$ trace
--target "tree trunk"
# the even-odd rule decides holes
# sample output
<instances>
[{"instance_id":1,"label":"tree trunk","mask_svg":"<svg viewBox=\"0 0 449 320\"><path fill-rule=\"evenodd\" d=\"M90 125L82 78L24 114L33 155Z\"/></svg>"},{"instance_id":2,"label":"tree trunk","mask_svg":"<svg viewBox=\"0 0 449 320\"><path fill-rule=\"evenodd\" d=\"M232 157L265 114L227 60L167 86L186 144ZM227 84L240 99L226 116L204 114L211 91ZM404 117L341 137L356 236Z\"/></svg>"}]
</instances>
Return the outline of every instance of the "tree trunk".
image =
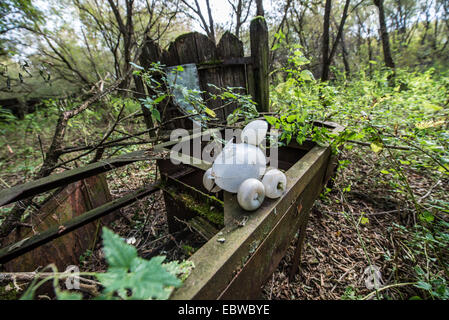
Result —
<instances>
[{"instance_id":1,"label":"tree trunk","mask_svg":"<svg viewBox=\"0 0 449 320\"><path fill-rule=\"evenodd\" d=\"M350 66L348 60L348 53L346 49L345 41L344 40L344 36L342 35L341 41L342 57L344 65L345 70L345 74L347 78L350 78Z\"/></svg>"},{"instance_id":2,"label":"tree trunk","mask_svg":"<svg viewBox=\"0 0 449 320\"><path fill-rule=\"evenodd\" d=\"M382 44L384 56L385 65L390 68L394 70L395 69L395 65L391 54L389 36L386 24L384 8L383 4L383 0L374 0L374 4L378 7L379 13L379 17L380 33Z\"/></svg>"},{"instance_id":3,"label":"tree trunk","mask_svg":"<svg viewBox=\"0 0 449 320\"><path fill-rule=\"evenodd\" d=\"M369 36L367 38L368 44L367 42L368 48L368 58L369 72L369 76L371 79L373 70L372 69L373 67L371 62L373 58L373 54L371 42L371 38L370 33L371 35L371 31L368 27L368 34Z\"/></svg>"},{"instance_id":4,"label":"tree trunk","mask_svg":"<svg viewBox=\"0 0 449 320\"><path fill-rule=\"evenodd\" d=\"M330 0L326 0L325 7L324 19L323 28L322 53L322 71L321 80L326 82L329 78L329 71L330 63L328 59L329 59L329 37L330 17L332 1Z\"/></svg>"},{"instance_id":5,"label":"tree trunk","mask_svg":"<svg viewBox=\"0 0 449 320\"><path fill-rule=\"evenodd\" d=\"M256 0L256 5L257 9L256 14L258 16L264 16L263 0Z\"/></svg>"},{"instance_id":6,"label":"tree trunk","mask_svg":"<svg viewBox=\"0 0 449 320\"><path fill-rule=\"evenodd\" d=\"M213 19L210 5L209 0L206 0L206 4L208 13L208 16L210 28L210 33L211 33L210 37L212 41L216 44L215 32L214 25L214 21Z\"/></svg>"},{"instance_id":7,"label":"tree trunk","mask_svg":"<svg viewBox=\"0 0 449 320\"><path fill-rule=\"evenodd\" d=\"M329 80L329 69L337 49L337 46L342 37L345 23L348 15L350 0L346 0L345 5L343 10L343 14L338 29L332 48L329 54L327 56L327 52L329 52L329 30L331 7L331 0L326 0L325 11L323 30L323 67L321 80L325 81Z\"/></svg>"}]
</instances>

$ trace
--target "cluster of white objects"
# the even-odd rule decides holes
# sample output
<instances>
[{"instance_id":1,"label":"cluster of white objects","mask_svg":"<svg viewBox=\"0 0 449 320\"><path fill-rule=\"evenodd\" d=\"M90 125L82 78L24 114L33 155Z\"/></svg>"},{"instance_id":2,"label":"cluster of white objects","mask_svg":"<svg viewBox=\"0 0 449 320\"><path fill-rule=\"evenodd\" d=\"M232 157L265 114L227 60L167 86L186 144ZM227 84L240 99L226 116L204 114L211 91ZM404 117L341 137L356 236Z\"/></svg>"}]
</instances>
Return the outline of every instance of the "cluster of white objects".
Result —
<instances>
[{"instance_id":1,"label":"cluster of white objects","mask_svg":"<svg viewBox=\"0 0 449 320\"><path fill-rule=\"evenodd\" d=\"M287 180L285 174L279 170L274 168L266 169L266 158L259 146L265 138L268 128L267 122L262 120L256 120L249 123L243 130L241 134L242 143L237 143L228 142L224 147L220 154L216 157L211 168L206 171L203 177L203 183L205 188L211 192L217 192L222 189L231 193L237 193L237 199L240 206L247 211L253 211L260 207L266 197L273 199L279 198L284 192L286 188Z\"/></svg>"}]
</instances>

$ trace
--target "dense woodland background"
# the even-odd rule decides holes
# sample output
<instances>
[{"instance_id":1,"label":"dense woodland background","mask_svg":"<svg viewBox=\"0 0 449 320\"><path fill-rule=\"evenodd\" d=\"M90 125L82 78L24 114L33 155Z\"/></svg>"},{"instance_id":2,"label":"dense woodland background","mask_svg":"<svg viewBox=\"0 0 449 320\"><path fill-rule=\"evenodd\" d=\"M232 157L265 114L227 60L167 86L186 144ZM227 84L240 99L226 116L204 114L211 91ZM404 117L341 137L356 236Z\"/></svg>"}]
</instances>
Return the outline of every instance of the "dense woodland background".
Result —
<instances>
[{"instance_id":1,"label":"dense woodland background","mask_svg":"<svg viewBox=\"0 0 449 320\"><path fill-rule=\"evenodd\" d=\"M345 125L348 129L340 141L340 168L332 187L324 191L314 208L306 239L305 257L301 269L294 282L288 282L286 274L291 253L287 256L264 289L266 299L449 299L448 227L449 199L449 117L449 2L445 0L338 0L314 1L304 0L226 0L227 12L215 11L217 0L51 0L47 1L3 0L0 5L0 143L0 184L5 188L69 168L139 148L122 143L106 150L95 148L98 142L112 141L148 128L141 119L134 119L133 115L151 110L154 123L160 122L160 115L153 112L151 103L140 100L139 59L143 43L150 39L165 49L177 36L191 31L200 31L215 43L229 30L243 42L245 53L249 55L249 22L256 16L264 15L269 29L270 109L279 115L267 121L281 124L284 140L310 138L322 143L331 138L302 124L315 120L331 120ZM20 205L0 208L0 237L7 236L42 199L37 198ZM133 181L154 178L154 166L134 166L135 172L118 172L110 186L113 193L133 186ZM375 265L381 285L371 286L366 281L366 267ZM147 224L132 216L133 228L148 228ZM298 116L296 126L281 114ZM127 117L126 121L118 122L119 117Z\"/></svg>"}]
</instances>

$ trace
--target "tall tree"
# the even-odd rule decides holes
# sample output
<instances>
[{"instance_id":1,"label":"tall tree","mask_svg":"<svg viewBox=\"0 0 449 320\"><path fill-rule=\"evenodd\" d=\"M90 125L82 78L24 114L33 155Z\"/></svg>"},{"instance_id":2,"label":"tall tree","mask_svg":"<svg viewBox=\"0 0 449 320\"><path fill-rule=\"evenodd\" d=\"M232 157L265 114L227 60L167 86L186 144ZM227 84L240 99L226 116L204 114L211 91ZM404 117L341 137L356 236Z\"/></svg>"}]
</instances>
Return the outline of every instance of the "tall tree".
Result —
<instances>
[{"instance_id":1,"label":"tall tree","mask_svg":"<svg viewBox=\"0 0 449 320\"><path fill-rule=\"evenodd\" d=\"M198 0L193 0L193 2L188 0L181 0L181 1L187 9L184 13L189 17L194 20L199 19L200 26L206 33L209 39L216 43L215 25L209 0L205 0L206 7L207 13L207 18L201 9L200 4Z\"/></svg>"},{"instance_id":2,"label":"tall tree","mask_svg":"<svg viewBox=\"0 0 449 320\"><path fill-rule=\"evenodd\" d=\"M384 56L384 61L386 66L394 70L395 68L395 64L392 57L390 46L389 34L388 31L385 18L384 1L382 0L373 0L374 4L378 9L379 24L380 28L380 30L379 28L381 38Z\"/></svg>"},{"instance_id":3,"label":"tall tree","mask_svg":"<svg viewBox=\"0 0 449 320\"><path fill-rule=\"evenodd\" d=\"M249 14L251 10L252 0L228 0L229 5L230 4L232 11L232 13L235 17L235 24L236 22L234 34L239 38L240 38L240 33L242 26L247 20L249 16Z\"/></svg>"},{"instance_id":4,"label":"tall tree","mask_svg":"<svg viewBox=\"0 0 449 320\"><path fill-rule=\"evenodd\" d=\"M259 16L263 16L265 15L263 5L263 0L256 0L256 15Z\"/></svg>"},{"instance_id":5,"label":"tall tree","mask_svg":"<svg viewBox=\"0 0 449 320\"><path fill-rule=\"evenodd\" d=\"M329 54L329 36L330 18L332 5L331 0L326 0L324 17L323 30L322 55L322 69L321 80L325 81L329 80L329 72L332 61L337 49L337 47L342 37L346 20L348 16L348 12L350 3L350 0L346 0L344 6L341 20L338 29L337 34L333 43L332 48Z\"/></svg>"}]
</instances>

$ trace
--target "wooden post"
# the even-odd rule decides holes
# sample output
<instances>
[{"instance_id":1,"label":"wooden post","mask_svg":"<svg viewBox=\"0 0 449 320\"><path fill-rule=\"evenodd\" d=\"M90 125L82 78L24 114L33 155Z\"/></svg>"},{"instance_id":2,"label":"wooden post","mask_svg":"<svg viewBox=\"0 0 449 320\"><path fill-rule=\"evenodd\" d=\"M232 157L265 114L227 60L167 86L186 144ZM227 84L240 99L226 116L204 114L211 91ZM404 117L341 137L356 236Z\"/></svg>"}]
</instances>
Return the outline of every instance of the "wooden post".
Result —
<instances>
[{"instance_id":1,"label":"wooden post","mask_svg":"<svg viewBox=\"0 0 449 320\"><path fill-rule=\"evenodd\" d=\"M134 97L137 99L144 99L146 95L145 88L144 84L142 80L139 76L134 75L133 77L135 85L135 90ZM141 103L141 108L146 127L148 129L150 129L154 127L153 120L152 122L151 112L145 107L143 103ZM150 131L148 136L153 137L154 135L154 131Z\"/></svg>"},{"instance_id":2,"label":"wooden post","mask_svg":"<svg viewBox=\"0 0 449 320\"><path fill-rule=\"evenodd\" d=\"M141 55L139 59L140 65L147 70L151 67L151 62L157 62L161 60L161 50L157 43L155 42L147 36L145 36ZM141 77L137 76L134 76L134 80L136 88L136 92L135 97L137 99L146 97L145 85ZM145 124L147 129L150 129L154 127L154 124L152 119L151 112L142 103L141 107L144 118ZM150 87L146 86L147 91L149 95L154 95L155 93ZM150 138L155 136L155 131L150 131L149 134Z\"/></svg>"},{"instance_id":3,"label":"wooden post","mask_svg":"<svg viewBox=\"0 0 449 320\"><path fill-rule=\"evenodd\" d=\"M257 16L251 21L250 28L251 55L253 60L255 94L254 98L257 103L257 109L261 112L269 112L269 88L268 65L269 54L268 37L268 29L264 16Z\"/></svg>"}]
</instances>

